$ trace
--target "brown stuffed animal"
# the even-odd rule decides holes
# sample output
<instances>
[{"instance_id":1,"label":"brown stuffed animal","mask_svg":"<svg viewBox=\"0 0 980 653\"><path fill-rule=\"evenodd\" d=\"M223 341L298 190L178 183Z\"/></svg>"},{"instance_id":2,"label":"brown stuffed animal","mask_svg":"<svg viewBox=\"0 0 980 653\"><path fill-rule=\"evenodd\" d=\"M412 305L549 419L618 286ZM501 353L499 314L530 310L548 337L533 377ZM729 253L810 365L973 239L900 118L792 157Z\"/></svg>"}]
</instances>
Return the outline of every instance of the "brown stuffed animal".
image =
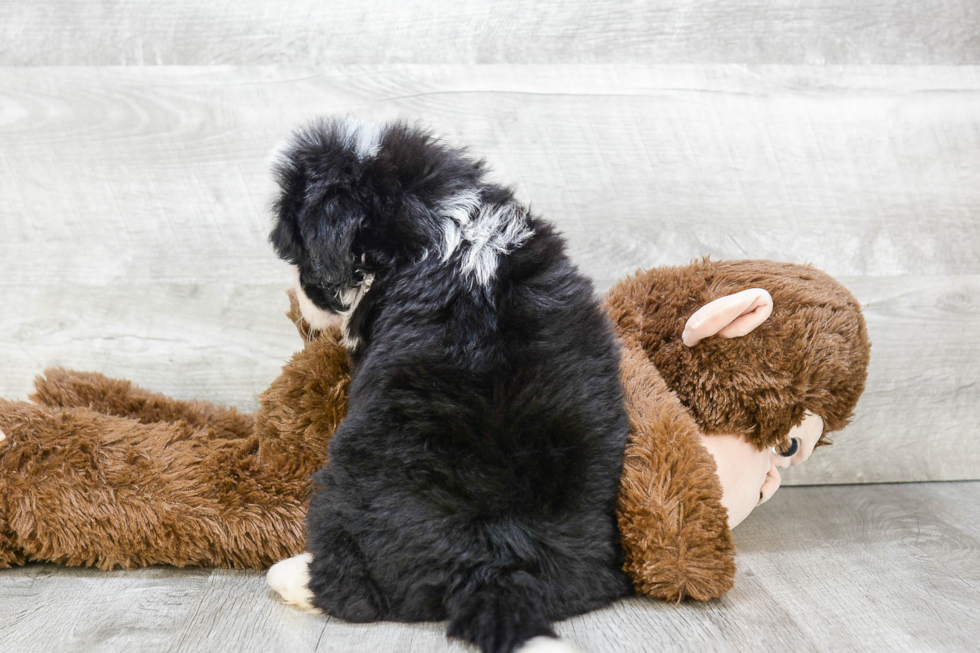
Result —
<instances>
[{"instance_id":1,"label":"brown stuffed animal","mask_svg":"<svg viewBox=\"0 0 980 653\"><path fill-rule=\"evenodd\" d=\"M33 403L0 401L0 511L0 568L38 560L106 569L162 564L259 568L304 551L304 514L311 490L308 478L324 461L330 436L343 416L349 368L339 331L311 332L292 297L290 315L307 344L260 399L255 416L201 402L177 401L98 374L50 370L37 379ZM869 354L867 334L857 301L832 278L810 267L761 261L702 262L683 267L654 269L628 277L608 292L604 303L623 341L622 378L632 429L623 471L619 516L627 568L639 593L669 600L715 598L727 592L735 578L734 549L715 457L702 443L707 435L738 436L760 451L786 446L790 431L810 413L823 417L827 432L844 427L863 389ZM773 316L740 338L709 337L691 347L683 343L687 321L705 304L752 287L771 292Z\"/></svg>"},{"instance_id":2,"label":"brown stuffed animal","mask_svg":"<svg viewBox=\"0 0 980 653\"><path fill-rule=\"evenodd\" d=\"M604 304L624 345L622 376L632 430L627 448L620 494L619 521L627 568L639 593L675 601L688 596L702 601L723 595L734 583L734 551L730 531L731 516L721 505L722 490L716 473L725 460L716 460L702 444L726 437L747 442L749 451L786 450L790 436L811 414L822 417L824 428L810 444L827 444L826 435L847 425L865 385L871 345L856 298L832 277L812 267L766 261L703 261L686 266L650 269L622 280L607 293ZM684 342L686 329L702 307L754 288L765 289L771 297L772 314L749 332L708 338L689 346Z\"/></svg>"}]
</instances>

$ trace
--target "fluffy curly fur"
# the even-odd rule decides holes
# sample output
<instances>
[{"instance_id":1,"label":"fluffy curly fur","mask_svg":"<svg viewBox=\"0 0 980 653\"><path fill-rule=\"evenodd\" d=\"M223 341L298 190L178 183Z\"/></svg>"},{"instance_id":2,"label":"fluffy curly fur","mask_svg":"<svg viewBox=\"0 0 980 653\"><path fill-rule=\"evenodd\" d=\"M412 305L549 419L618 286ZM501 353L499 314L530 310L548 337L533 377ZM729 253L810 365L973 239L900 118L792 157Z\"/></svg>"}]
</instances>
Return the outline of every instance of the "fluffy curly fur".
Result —
<instances>
[{"instance_id":1,"label":"fluffy curly fur","mask_svg":"<svg viewBox=\"0 0 980 653\"><path fill-rule=\"evenodd\" d=\"M341 314L353 361L347 415L329 444L330 464L317 472L308 518L311 583L315 606L349 621L449 619L448 634L479 645L486 652L509 651L537 636L554 636L548 622L597 608L629 592L615 520L615 506L628 427L619 380L619 359L609 320L600 308L591 284L567 259L562 238L515 201L510 190L486 181L483 164L402 123L370 128L348 121L323 121L296 135L277 170L281 188L272 240L280 255L298 268L301 289L318 310Z\"/></svg>"},{"instance_id":2,"label":"fluffy curly fur","mask_svg":"<svg viewBox=\"0 0 980 653\"><path fill-rule=\"evenodd\" d=\"M633 581L637 593L676 602L688 597L703 601L722 596L733 586L735 575L735 550L713 458L701 444L699 427L666 384L643 350L632 341L624 340L622 375L631 430L626 452L617 514L626 558L625 568Z\"/></svg>"}]
</instances>

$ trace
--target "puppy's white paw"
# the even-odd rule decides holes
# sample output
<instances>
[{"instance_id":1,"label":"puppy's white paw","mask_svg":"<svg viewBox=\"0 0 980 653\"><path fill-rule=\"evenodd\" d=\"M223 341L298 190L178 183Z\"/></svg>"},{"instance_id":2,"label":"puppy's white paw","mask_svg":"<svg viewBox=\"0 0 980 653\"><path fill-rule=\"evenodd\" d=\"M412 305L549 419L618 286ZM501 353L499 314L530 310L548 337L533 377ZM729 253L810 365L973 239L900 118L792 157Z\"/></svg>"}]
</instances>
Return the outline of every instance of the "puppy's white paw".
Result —
<instances>
[{"instance_id":1,"label":"puppy's white paw","mask_svg":"<svg viewBox=\"0 0 980 653\"><path fill-rule=\"evenodd\" d=\"M0 442L4 441L6 439L6 435L4 434L2 430L0 430Z\"/></svg>"},{"instance_id":2,"label":"puppy's white paw","mask_svg":"<svg viewBox=\"0 0 980 653\"><path fill-rule=\"evenodd\" d=\"M574 647L562 640L545 636L540 636L531 639L518 649L516 653L580 653Z\"/></svg>"},{"instance_id":3,"label":"puppy's white paw","mask_svg":"<svg viewBox=\"0 0 980 653\"><path fill-rule=\"evenodd\" d=\"M307 588L310 579L309 568L312 558L311 553L304 553L281 561L271 567L267 573L267 582L270 588L279 594L286 603L292 605L309 612L320 612L312 605L313 593Z\"/></svg>"}]
</instances>

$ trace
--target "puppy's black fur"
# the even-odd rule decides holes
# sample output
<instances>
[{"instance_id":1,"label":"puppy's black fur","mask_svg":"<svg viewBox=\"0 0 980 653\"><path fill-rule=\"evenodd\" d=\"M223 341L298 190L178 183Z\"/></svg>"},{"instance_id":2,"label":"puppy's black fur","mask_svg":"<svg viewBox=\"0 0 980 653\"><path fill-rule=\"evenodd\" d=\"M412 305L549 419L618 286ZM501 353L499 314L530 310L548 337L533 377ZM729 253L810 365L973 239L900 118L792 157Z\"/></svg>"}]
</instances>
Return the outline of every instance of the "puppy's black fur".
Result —
<instances>
[{"instance_id":1,"label":"puppy's black fur","mask_svg":"<svg viewBox=\"0 0 980 653\"><path fill-rule=\"evenodd\" d=\"M397 122L373 130L348 121L322 121L295 135L276 171L281 190L271 239L280 256L298 267L302 289L321 310L345 313L353 363L347 416L331 440L328 465L318 472L308 518L313 603L329 614L354 622L381 620L449 620L448 635L475 643L488 652L507 652L538 635L554 636L548 622L597 608L631 591L623 570L614 512L627 432L612 328L599 307L592 286L566 258L563 241L550 226L516 203L510 190L487 182L483 164L440 143L421 130Z\"/></svg>"}]
</instances>

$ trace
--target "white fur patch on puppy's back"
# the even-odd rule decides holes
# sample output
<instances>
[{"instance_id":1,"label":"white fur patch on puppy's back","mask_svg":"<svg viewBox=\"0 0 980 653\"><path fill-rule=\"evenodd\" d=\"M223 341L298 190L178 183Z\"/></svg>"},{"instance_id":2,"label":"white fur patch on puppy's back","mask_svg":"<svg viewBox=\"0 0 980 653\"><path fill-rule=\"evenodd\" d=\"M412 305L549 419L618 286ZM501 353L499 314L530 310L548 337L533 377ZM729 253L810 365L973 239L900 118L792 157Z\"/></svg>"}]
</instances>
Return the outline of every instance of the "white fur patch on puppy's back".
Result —
<instances>
[{"instance_id":1,"label":"white fur patch on puppy's back","mask_svg":"<svg viewBox=\"0 0 980 653\"><path fill-rule=\"evenodd\" d=\"M471 244L469 249L463 254L462 269L464 273L472 273L481 285L486 286L495 272L499 255L508 253L521 246L533 233L527 225L525 211L514 203L500 206L482 207L475 220L463 228L463 239Z\"/></svg>"},{"instance_id":2,"label":"white fur patch on puppy's back","mask_svg":"<svg viewBox=\"0 0 980 653\"><path fill-rule=\"evenodd\" d=\"M460 246L463 239L462 226L470 222L472 216L480 206L480 195L474 190L469 190L449 197L440 204L438 209L440 216L443 220L442 228L444 240L443 245L442 262L448 261Z\"/></svg>"},{"instance_id":3,"label":"white fur patch on puppy's back","mask_svg":"<svg viewBox=\"0 0 980 653\"><path fill-rule=\"evenodd\" d=\"M480 285L486 286L495 273L499 255L508 253L520 247L533 233L527 223L527 212L515 202L493 205L481 204L479 194L475 191L465 191L447 199L439 207L442 219L443 243L442 261L448 261L457 251L461 250L461 271L465 274L472 274Z\"/></svg>"}]
</instances>

